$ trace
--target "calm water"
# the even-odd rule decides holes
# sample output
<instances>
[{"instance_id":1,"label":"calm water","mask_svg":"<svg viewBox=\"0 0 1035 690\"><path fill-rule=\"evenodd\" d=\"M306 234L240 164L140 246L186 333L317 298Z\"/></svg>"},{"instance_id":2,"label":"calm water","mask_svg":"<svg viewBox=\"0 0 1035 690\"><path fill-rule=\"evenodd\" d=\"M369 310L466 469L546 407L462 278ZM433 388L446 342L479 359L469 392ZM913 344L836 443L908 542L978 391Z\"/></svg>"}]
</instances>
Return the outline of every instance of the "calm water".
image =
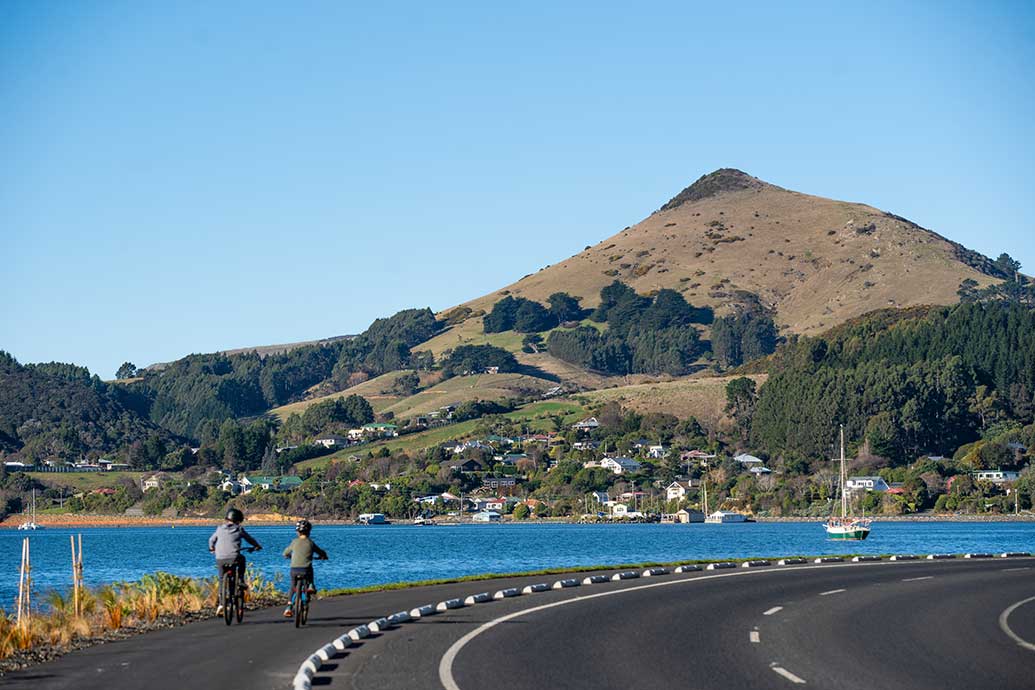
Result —
<instances>
[{"instance_id":1,"label":"calm water","mask_svg":"<svg viewBox=\"0 0 1035 690\"><path fill-rule=\"evenodd\" d=\"M504 573L554 567L685 560L860 553L1002 552L1035 550L1035 522L998 523L948 522L931 523L879 522L866 542L844 543L827 541L820 523L758 523L719 525L569 525L475 525L426 527L400 526L315 526L312 538L329 553L332 560L316 564L316 580L320 588L346 587L484 573ZM35 592L71 586L69 534L83 534L85 577L88 586L138 578L157 569L188 576L211 576L214 572L212 557L207 550L207 539L213 529L205 527L46 529L31 533L0 529L0 608L10 609L15 599L22 537L30 534ZM249 528L265 549L248 557L268 575L286 571L287 563L279 554L294 536L291 525Z\"/></svg>"}]
</instances>

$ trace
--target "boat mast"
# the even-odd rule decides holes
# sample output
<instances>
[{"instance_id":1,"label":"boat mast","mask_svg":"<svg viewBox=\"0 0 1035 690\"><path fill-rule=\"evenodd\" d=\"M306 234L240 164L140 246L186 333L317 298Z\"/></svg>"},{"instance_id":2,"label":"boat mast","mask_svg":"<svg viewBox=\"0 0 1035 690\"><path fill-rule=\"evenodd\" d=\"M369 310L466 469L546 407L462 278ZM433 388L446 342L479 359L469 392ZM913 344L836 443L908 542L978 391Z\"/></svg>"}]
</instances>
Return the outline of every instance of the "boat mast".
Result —
<instances>
[{"instance_id":1,"label":"boat mast","mask_svg":"<svg viewBox=\"0 0 1035 690\"><path fill-rule=\"evenodd\" d=\"M843 423L840 427L840 485L841 496L842 518L847 518L847 500L846 483L845 462L844 439Z\"/></svg>"}]
</instances>

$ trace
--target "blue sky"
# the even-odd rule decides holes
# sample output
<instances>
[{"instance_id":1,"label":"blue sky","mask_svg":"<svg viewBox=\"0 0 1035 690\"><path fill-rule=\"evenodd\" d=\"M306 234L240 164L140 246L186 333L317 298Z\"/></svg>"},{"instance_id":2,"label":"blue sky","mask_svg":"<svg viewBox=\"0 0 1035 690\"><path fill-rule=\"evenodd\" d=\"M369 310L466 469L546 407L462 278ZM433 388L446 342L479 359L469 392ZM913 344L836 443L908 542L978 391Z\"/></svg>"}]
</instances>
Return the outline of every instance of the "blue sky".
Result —
<instances>
[{"instance_id":1,"label":"blue sky","mask_svg":"<svg viewBox=\"0 0 1035 690\"><path fill-rule=\"evenodd\" d=\"M0 345L24 362L59 360L81 363L107 379L124 359L143 365L191 353L360 332L372 319L412 306L444 308L500 287L637 222L699 176L719 167L736 167L780 186L888 209L993 257L1005 250L1035 273L1031 164L1035 157L1035 11L1030 3L725 3L493 3L41 2L8 0L0 6L0 243L4 292Z\"/></svg>"}]
</instances>

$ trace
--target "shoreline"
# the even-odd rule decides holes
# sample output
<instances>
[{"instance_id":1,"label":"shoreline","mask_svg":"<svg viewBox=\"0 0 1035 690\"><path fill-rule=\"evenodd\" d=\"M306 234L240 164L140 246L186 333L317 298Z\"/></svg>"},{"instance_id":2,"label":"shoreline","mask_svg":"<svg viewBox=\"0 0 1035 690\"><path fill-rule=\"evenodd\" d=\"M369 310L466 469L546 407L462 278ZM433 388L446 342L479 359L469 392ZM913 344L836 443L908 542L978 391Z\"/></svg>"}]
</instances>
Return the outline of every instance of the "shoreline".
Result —
<instances>
[{"instance_id":1,"label":"shoreline","mask_svg":"<svg viewBox=\"0 0 1035 690\"><path fill-rule=\"evenodd\" d=\"M37 524L45 528L107 527L114 528L147 527L185 527L212 526L220 523L221 519L217 517L146 517L68 513L57 515L37 515ZM889 516L872 516L873 522L1035 522L1035 513L1016 515L928 514ZM501 523L483 523L471 521L444 521L434 526L507 524L547 525L564 524L626 524L621 521L590 523L582 523L573 519L505 520ZM246 520L249 525L260 526L277 526L294 523L298 517L275 514L258 514ZM753 519L758 523L823 523L827 517L792 516L788 517L766 517L758 516ZM17 530L28 518L22 515L13 515L0 522L0 529ZM317 524L328 525L359 526L355 521L339 519L316 520ZM405 518L383 526L413 526ZM627 524L660 524L629 521Z\"/></svg>"}]
</instances>

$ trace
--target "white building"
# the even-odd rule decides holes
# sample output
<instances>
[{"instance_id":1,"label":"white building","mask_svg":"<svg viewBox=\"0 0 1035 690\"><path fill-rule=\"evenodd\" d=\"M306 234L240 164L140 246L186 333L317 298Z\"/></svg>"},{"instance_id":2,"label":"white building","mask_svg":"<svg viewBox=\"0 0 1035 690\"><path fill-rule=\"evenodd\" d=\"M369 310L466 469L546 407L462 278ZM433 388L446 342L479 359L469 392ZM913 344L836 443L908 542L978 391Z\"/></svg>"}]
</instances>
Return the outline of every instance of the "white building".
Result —
<instances>
[{"instance_id":1,"label":"white building","mask_svg":"<svg viewBox=\"0 0 1035 690\"><path fill-rule=\"evenodd\" d=\"M868 491L885 492L891 488L881 476L856 476L849 477L846 483L846 490L850 493L860 491Z\"/></svg>"},{"instance_id":2,"label":"white building","mask_svg":"<svg viewBox=\"0 0 1035 690\"><path fill-rule=\"evenodd\" d=\"M997 469L995 470L982 470L973 472L973 476L975 480L984 481L988 481L997 484L1018 480L1020 474L1015 471L1005 471Z\"/></svg>"},{"instance_id":3,"label":"white building","mask_svg":"<svg viewBox=\"0 0 1035 690\"><path fill-rule=\"evenodd\" d=\"M630 458L619 457L617 458L605 458L600 461L600 466L611 471L615 474L632 473L639 471L642 468L640 463Z\"/></svg>"},{"instance_id":4,"label":"white building","mask_svg":"<svg viewBox=\"0 0 1035 690\"><path fill-rule=\"evenodd\" d=\"M668 501L682 500L690 490L699 486L699 481L691 480L678 480L673 482L666 487L666 496Z\"/></svg>"},{"instance_id":5,"label":"white building","mask_svg":"<svg viewBox=\"0 0 1035 690\"><path fill-rule=\"evenodd\" d=\"M757 465L762 465L765 463L761 459L746 453L735 456L735 460L746 466Z\"/></svg>"}]
</instances>

